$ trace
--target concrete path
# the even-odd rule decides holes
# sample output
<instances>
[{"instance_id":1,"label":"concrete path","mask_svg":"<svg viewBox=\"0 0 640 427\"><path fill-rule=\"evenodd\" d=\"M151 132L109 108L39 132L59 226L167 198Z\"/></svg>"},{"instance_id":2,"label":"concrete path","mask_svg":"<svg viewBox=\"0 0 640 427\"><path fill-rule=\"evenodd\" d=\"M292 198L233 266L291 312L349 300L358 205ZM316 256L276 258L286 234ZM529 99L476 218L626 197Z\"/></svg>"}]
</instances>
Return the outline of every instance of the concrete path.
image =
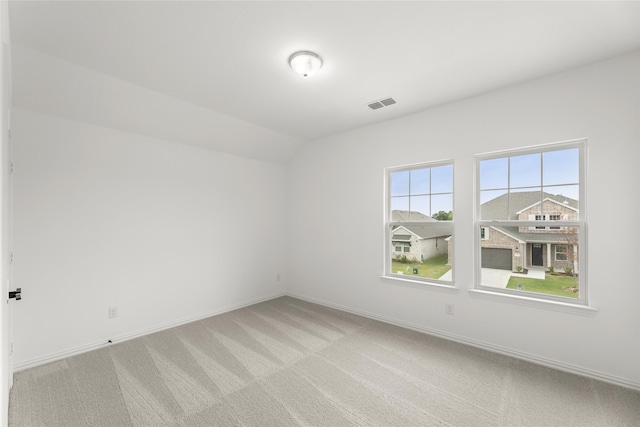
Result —
<instances>
[{"instance_id":1,"label":"concrete path","mask_svg":"<svg viewBox=\"0 0 640 427\"><path fill-rule=\"evenodd\" d=\"M515 273L505 270L482 268L482 285L484 286L500 288L506 288L507 285L511 277L518 277L534 279L545 279L545 271L541 269L529 269L527 274Z\"/></svg>"},{"instance_id":2,"label":"concrete path","mask_svg":"<svg viewBox=\"0 0 640 427\"><path fill-rule=\"evenodd\" d=\"M545 270L541 269L529 269L527 274L516 273L506 270L482 268L482 285L487 287L506 288L507 285L511 277L519 277L545 280ZM450 270L438 279L440 280L451 281L452 279L452 270Z\"/></svg>"}]
</instances>

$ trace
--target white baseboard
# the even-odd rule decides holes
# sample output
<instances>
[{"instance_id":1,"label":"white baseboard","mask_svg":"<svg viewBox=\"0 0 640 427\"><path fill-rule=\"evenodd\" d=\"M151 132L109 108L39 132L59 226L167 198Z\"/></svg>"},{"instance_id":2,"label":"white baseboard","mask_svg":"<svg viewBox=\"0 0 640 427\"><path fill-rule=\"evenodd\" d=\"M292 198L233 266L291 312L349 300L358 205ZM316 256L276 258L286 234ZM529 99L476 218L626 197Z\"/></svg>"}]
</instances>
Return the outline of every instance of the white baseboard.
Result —
<instances>
[{"instance_id":1,"label":"white baseboard","mask_svg":"<svg viewBox=\"0 0 640 427\"><path fill-rule=\"evenodd\" d=\"M13 365L13 373L34 367L101 348L114 344L140 337L206 318L235 310L286 295L284 292L271 295L224 307L211 311L165 323L152 327L124 334L111 338L112 344L102 340L62 351L31 359Z\"/></svg>"},{"instance_id":2,"label":"white baseboard","mask_svg":"<svg viewBox=\"0 0 640 427\"><path fill-rule=\"evenodd\" d=\"M286 295L295 298L336 309L397 326L464 344L489 351L523 360L539 365L574 374L598 380L633 389L640 390L640 382L633 381L597 371L550 359L481 341L433 329L391 318L382 316L372 313L298 294L287 292Z\"/></svg>"}]
</instances>

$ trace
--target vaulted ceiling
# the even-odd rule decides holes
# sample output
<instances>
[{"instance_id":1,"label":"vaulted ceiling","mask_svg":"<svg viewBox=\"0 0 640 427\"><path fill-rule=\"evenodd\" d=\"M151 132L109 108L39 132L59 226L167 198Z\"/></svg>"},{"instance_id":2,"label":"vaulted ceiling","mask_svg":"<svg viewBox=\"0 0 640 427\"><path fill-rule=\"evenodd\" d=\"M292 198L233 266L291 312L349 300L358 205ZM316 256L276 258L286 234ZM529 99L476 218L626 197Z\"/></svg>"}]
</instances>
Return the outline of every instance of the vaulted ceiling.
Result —
<instances>
[{"instance_id":1,"label":"vaulted ceiling","mask_svg":"<svg viewBox=\"0 0 640 427\"><path fill-rule=\"evenodd\" d=\"M259 159L284 163L301 145L323 137L440 105L640 49L640 2L471 2L257 1L155 1L127 2L123 1L39 2L10 0L10 28L13 53L14 105L48 114ZM316 76L304 80L288 67L288 56L299 50L312 50L321 56L325 65ZM392 95L398 104L373 111L366 104Z\"/></svg>"}]
</instances>

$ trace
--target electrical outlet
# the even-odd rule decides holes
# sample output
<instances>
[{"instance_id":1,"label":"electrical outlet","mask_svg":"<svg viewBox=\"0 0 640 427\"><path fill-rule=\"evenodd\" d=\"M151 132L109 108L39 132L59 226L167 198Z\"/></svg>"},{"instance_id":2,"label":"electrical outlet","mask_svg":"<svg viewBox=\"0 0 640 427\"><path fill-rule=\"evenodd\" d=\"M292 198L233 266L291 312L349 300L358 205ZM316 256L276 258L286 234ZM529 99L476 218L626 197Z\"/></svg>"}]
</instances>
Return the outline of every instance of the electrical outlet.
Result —
<instances>
[{"instance_id":1,"label":"electrical outlet","mask_svg":"<svg viewBox=\"0 0 640 427\"><path fill-rule=\"evenodd\" d=\"M108 315L109 319L118 317L118 308L116 307L109 307Z\"/></svg>"},{"instance_id":2,"label":"electrical outlet","mask_svg":"<svg viewBox=\"0 0 640 427\"><path fill-rule=\"evenodd\" d=\"M454 315L454 305L450 303L445 303L445 310L446 314L453 315Z\"/></svg>"},{"instance_id":3,"label":"electrical outlet","mask_svg":"<svg viewBox=\"0 0 640 427\"><path fill-rule=\"evenodd\" d=\"M276 276L276 280L278 283L281 279L281 277L280 273L277 273Z\"/></svg>"}]
</instances>

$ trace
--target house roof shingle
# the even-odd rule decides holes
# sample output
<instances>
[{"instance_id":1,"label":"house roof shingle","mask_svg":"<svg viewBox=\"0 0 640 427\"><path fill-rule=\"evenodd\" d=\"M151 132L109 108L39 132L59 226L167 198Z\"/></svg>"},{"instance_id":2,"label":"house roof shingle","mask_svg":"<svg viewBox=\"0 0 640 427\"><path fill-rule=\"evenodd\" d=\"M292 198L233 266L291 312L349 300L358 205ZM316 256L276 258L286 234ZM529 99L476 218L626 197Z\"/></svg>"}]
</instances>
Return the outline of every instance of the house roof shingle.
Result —
<instances>
[{"instance_id":1,"label":"house roof shingle","mask_svg":"<svg viewBox=\"0 0 640 427\"><path fill-rule=\"evenodd\" d=\"M409 221L437 221L432 218L417 211L393 210L391 217L392 221L404 222Z\"/></svg>"},{"instance_id":2,"label":"house roof shingle","mask_svg":"<svg viewBox=\"0 0 640 427\"><path fill-rule=\"evenodd\" d=\"M451 225L447 225L446 222L436 220L417 211L393 210L391 215L393 221L402 221L400 222L416 221L440 223L444 225L424 226L426 225L414 225L409 222L402 225L405 229L422 238L447 237L451 235ZM399 234L391 236L393 241L404 241L403 239L407 235Z\"/></svg>"},{"instance_id":3,"label":"house roof shingle","mask_svg":"<svg viewBox=\"0 0 640 427\"><path fill-rule=\"evenodd\" d=\"M413 225L408 225L406 223L403 227L421 238L449 237L452 234L451 225L435 226Z\"/></svg>"}]
</instances>

